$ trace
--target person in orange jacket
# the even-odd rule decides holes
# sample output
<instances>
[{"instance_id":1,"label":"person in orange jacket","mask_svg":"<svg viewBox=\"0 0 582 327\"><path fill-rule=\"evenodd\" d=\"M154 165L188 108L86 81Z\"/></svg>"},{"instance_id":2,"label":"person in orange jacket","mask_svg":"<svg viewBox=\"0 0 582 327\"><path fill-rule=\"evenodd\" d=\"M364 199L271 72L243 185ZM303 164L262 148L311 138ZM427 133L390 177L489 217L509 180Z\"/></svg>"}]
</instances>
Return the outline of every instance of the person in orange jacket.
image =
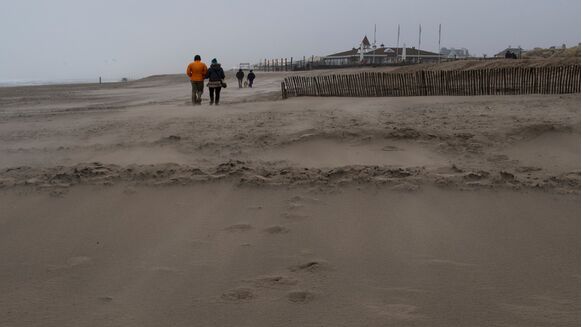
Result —
<instances>
[{"instance_id":1,"label":"person in orange jacket","mask_svg":"<svg viewBox=\"0 0 582 327\"><path fill-rule=\"evenodd\" d=\"M192 102L194 105L201 104L202 100L202 96L204 88L204 80L206 76L208 69L205 63L202 62L199 54L194 57L194 62L191 62L188 66L186 72L187 75L190 79L192 87Z\"/></svg>"}]
</instances>

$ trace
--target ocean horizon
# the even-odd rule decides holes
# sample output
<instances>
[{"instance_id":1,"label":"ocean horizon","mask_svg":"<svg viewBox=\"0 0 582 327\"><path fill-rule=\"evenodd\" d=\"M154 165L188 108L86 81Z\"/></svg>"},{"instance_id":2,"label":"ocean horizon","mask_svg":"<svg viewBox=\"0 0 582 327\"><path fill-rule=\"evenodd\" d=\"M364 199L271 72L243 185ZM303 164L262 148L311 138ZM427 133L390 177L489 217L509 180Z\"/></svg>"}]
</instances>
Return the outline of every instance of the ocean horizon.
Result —
<instances>
[{"instance_id":1,"label":"ocean horizon","mask_svg":"<svg viewBox=\"0 0 582 327\"><path fill-rule=\"evenodd\" d=\"M81 78L79 79L59 79L45 80L23 79L0 80L0 87L6 87L29 86L54 85L79 84L88 84L99 83L99 78ZM120 82L121 78L118 79L102 78L102 83Z\"/></svg>"}]
</instances>

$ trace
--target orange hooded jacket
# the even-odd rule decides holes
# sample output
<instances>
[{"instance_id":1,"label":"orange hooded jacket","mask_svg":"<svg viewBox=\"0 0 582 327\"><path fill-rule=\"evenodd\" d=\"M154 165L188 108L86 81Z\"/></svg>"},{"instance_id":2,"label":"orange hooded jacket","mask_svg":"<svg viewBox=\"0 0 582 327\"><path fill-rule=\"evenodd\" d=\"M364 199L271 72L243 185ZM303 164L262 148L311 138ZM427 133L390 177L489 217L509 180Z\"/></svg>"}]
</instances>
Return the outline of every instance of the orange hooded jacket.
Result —
<instances>
[{"instance_id":1,"label":"orange hooded jacket","mask_svg":"<svg viewBox=\"0 0 582 327\"><path fill-rule=\"evenodd\" d=\"M191 81L204 81L206 74L208 70L207 65L200 61L195 61L191 63L190 63L187 68L186 73L189 77Z\"/></svg>"}]
</instances>

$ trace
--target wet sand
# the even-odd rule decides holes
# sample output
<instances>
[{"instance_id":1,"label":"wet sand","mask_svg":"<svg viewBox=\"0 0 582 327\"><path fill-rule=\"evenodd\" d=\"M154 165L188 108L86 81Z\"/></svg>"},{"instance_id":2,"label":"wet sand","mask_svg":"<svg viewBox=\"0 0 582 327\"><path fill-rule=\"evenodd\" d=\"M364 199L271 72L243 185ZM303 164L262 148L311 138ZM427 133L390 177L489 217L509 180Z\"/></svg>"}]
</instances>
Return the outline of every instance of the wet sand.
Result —
<instances>
[{"instance_id":1,"label":"wet sand","mask_svg":"<svg viewBox=\"0 0 582 327\"><path fill-rule=\"evenodd\" d=\"M167 325L308 326L576 326L580 318L580 95L376 98L297 98L280 101L279 82L284 73L258 73L257 89L226 88L221 107L189 105L189 85L182 76L159 76L124 84L0 88L0 297L0 326L151 326Z\"/></svg>"}]
</instances>

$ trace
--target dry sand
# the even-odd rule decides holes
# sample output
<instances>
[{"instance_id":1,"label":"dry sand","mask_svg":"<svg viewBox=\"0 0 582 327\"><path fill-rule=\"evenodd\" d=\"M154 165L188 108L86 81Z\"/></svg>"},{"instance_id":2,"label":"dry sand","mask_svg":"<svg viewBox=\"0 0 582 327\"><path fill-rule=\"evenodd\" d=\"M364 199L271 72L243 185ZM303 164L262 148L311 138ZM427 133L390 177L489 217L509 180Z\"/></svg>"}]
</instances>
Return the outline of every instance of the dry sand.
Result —
<instances>
[{"instance_id":1,"label":"dry sand","mask_svg":"<svg viewBox=\"0 0 582 327\"><path fill-rule=\"evenodd\" d=\"M255 89L226 88L221 107L189 105L190 86L183 76L158 76L124 84L21 87L0 89L0 326L577 326L580 319L580 95L376 98L296 98L280 101L279 83L284 73L259 73Z\"/></svg>"}]
</instances>

